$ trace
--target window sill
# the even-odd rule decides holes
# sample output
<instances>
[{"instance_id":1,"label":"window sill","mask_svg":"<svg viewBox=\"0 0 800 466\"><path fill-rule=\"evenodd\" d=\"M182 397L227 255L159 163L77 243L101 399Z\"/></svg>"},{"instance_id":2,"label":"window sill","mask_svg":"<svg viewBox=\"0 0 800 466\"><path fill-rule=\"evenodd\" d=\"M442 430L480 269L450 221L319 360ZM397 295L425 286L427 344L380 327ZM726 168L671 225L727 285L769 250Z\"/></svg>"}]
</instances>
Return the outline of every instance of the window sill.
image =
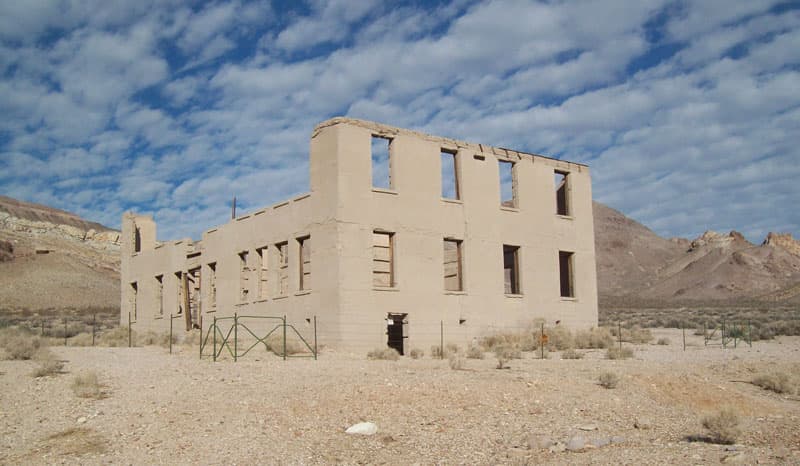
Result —
<instances>
[{"instance_id":1,"label":"window sill","mask_svg":"<svg viewBox=\"0 0 800 466\"><path fill-rule=\"evenodd\" d=\"M156 316L155 315L154 320L161 320L165 317L161 316Z\"/></svg>"},{"instance_id":2,"label":"window sill","mask_svg":"<svg viewBox=\"0 0 800 466\"><path fill-rule=\"evenodd\" d=\"M217 310L215 309L213 309L209 311L205 311L205 314L213 314L217 312Z\"/></svg>"},{"instance_id":3,"label":"window sill","mask_svg":"<svg viewBox=\"0 0 800 466\"><path fill-rule=\"evenodd\" d=\"M240 302L233 305L236 307L241 307L249 304L249 302Z\"/></svg>"},{"instance_id":4,"label":"window sill","mask_svg":"<svg viewBox=\"0 0 800 466\"><path fill-rule=\"evenodd\" d=\"M294 296L303 296L311 294L312 290L301 290L299 291L294 293Z\"/></svg>"},{"instance_id":5,"label":"window sill","mask_svg":"<svg viewBox=\"0 0 800 466\"><path fill-rule=\"evenodd\" d=\"M562 301L571 302L577 302L578 300L578 298L574 297L565 297L564 296L560 297L561 302Z\"/></svg>"},{"instance_id":6,"label":"window sill","mask_svg":"<svg viewBox=\"0 0 800 466\"><path fill-rule=\"evenodd\" d=\"M574 220L574 216L570 215L566 215L556 214L556 217L561 219L568 220Z\"/></svg>"},{"instance_id":7,"label":"window sill","mask_svg":"<svg viewBox=\"0 0 800 466\"><path fill-rule=\"evenodd\" d=\"M285 299L289 297L289 295L281 295L273 298L274 301Z\"/></svg>"},{"instance_id":8,"label":"window sill","mask_svg":"<svg viewBox=\"0 0 800 466\"><path fill-rule=\"evenodd\" d=\"M519 299L524 297L524 295L522 294L510 294L506 293L505 296L506 298L510 298Z\"/></svg>"},{"instance_id":9,"label":"window sill","mask_svg":"<svg viewBox=\"0 0 800 466\"><path fill-rule=\"evenodd\" d=\"M396 195L400 194L396 190L392 189L376 187L372 187L372 191L376 193L380 193L387 194Z\"/></svg>"},{"instance_id":10,"label":"window sill","mask_svg":"<svg viewBox=\"0 0 800 466\"><path fill-rule=\"evenodd\" d=\"M466 291L460 290L462 291L454 290L445 290L444 293L446 295L465 295L467 294Z\"/></svg>"},{"instance_id":11,"label":"window sill","mask_svg":"<svg viewBox=\"0 0 800 466\"><path fill-rule=\"evenodd\" d=\"M264 298L256 300L255 299L254 303L262 303L268 301L268 298Z\"/></svg>"},{"instance_id":12,"label":"window sill","mask_svg":"<svg viewBox=\"0 0 800 466\"><path fill-rule=\"evenodd\" d=\"M510 212L520 212L519 208L516 207L500 206L500 210Z\"/></svg>"},{"instance_id":13,"label":"window sill","mask_svg":"<svg viewBox=\"0 0 800 466\"><path fill-rule=\"evenodd\" d=\"M447 203L454 204L463 205L463 200L459 199L447 198L441 198L441 201Z\"/></svg>"},{"instance_id":14,"label":"window sill","mask_svg":"<svg viewBox=\"0 0 800 466\"><path fill-rule=\"evenodd\" d=\"M395 287L385 287L373 286L373 291L384 291L395 292L399 291L399 288Z\"/></svg>"}]
</instances>

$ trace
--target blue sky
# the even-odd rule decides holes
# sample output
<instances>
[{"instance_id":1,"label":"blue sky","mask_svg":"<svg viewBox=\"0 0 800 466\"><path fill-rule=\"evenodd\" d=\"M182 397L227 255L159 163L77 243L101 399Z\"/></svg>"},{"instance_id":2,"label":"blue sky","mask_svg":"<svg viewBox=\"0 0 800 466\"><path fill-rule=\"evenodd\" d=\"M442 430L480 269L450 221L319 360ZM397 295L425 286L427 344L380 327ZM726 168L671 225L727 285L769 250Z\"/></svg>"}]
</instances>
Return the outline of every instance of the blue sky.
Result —
<instances>
[{"instance_id":1,"label":"blue sky","mask_svg":"<svg viewBox=\"0 0 800 466\"><path fill-rule=\"evenodd\" d=\"M242 210L252 210L308 190L307 158L310 133L315 124L337 114L369 119L440 135L528 151L590 164L595 199L612 206L666 236L695 237L707 229L741 231L752 241L760 241L768 231L800 233L800 4L757 0L540 2L526 1L383 2L376 0L237 2L0 0L0 194L62 208L116 228L125 210L154 214L161 238L198 237L202 230L228 221L231 197L237 196Z\"/></svg>"}]
</instances>

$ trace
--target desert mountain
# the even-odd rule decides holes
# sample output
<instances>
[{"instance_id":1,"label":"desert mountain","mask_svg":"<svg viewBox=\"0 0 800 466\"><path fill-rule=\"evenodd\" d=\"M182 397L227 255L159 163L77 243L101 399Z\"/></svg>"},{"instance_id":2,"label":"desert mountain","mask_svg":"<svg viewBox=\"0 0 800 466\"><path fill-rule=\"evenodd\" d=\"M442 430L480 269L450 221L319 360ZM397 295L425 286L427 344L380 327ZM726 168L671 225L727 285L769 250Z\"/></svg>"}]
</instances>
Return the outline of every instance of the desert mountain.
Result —
<instances>
[{"instance_id":1,"label":"desert mountain","mask_svg":"<svg viewBox=\"0 0 800 466\"><path fill-rule=\"evenodd\" d=\"M761 245L752 244L738 233L721 234L709 231L694 240L662 238L641 224L600 203L594 203L598 287L602 307L611 303L677 303L686 301L723 302L734 300L756 300L800 302L800 243L787 234L770 233ZM119 308L119 232L64 211L0 196L0 309L20 309L41 310L50 309Z\"/></svg>"},{"instance_id":2,"label":"desert mountain","mask_svg":"<svg viewBox=\"0 0 800 466\"><path fill-rule=\"evenodd\" d=\"M663 239L642 225L599 203L594 203L594 213L599 293L602 301L608 302L620 297L656 302L758 300L777 301L800 300L800 243L787 234L770 233L762 245L754 245L735 231L725 234L708 231L693 241L682 239Z\"/></svg>"},{"instance_id":3,"label":"desert mountain","mask_svg":"<svg viewBox=\"0 0 800 466\"><path fill-rule=\"evenodd\" d=\"M22 202L0 195L0 310L27 309L34 311L49 309L98 309L119 308L119 233L100 224L84 220L74 214L40 205Z\"/></svg>"}]
</instances>

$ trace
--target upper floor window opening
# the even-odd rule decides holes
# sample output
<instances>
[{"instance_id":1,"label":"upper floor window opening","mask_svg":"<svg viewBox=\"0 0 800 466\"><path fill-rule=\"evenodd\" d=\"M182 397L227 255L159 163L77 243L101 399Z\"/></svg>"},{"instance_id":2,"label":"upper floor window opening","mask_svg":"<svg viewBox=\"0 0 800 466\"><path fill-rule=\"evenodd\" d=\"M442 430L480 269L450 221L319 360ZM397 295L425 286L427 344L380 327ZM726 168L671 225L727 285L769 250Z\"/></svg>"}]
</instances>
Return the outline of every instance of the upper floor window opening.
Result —
<instances>
[{"instance_id":1,"label":"upper floor window opening","mask_svg":"<svg viewBox=\"0 0 800 466\"><path fill-rule=\"evenodd\" d=\"M373 135L371 139L372 186L376 188L389 189L394 189L394 185L391 174L391 167L392 163L391 154L391 147L392 139L380 136Z\"/></svg>"}]
</instances>

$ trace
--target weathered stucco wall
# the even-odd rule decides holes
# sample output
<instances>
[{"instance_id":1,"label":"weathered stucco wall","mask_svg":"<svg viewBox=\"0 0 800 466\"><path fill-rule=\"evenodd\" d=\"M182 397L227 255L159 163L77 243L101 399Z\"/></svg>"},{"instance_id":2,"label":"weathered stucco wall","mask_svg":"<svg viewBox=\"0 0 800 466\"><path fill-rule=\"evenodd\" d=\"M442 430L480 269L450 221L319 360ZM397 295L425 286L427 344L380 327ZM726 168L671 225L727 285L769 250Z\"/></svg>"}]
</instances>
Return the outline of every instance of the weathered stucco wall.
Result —
<instances>
[{"instance_id":1,"label":"weathered stucco wall","mask_svg":"<svg viewBox=\"0 0 800 466\"><path fill-rule=\"evenodd\" d=\"M536 318L577 328L597 325L597 297L589 167L559 160L426 135L365 121L338 118L321 123L312 134L310 156L311 193L242 217L206 232L198 244L186 240L155 247L155 225L147 218L128 215L123 219L122 322L132 306L125 293L135 281L138 288L136 328L168 329L168 319L157 319L157 275L163 274L165 314L178 313L178 299L173 296L180 280L174 274L201 266L201 312L204 317L238 314L261 315L285 315L302 331L309 332L305 320L317 316L319 343L356 350L386 345L388 314L405 314L404 348L426 348L439 342L442 323L446 341L463 344L493 331L523 328ZM391 287L373 285L374 231L392 233L394 283ZM390 138L391 188L372 188L371 137ZM461 241L461 291L444 290L444 238ZM441 151L455 153L459 199L442 199ZM503 245L519 246L517 258L520 290L516 294L505 294ZM514 162L515 200L513 207L501 205L500 161ZM561 297L558 251L572 252L573 297ZM555 171L568 173L567 194L570 215L556 215ZM288 242L288 292L280 296L280 242ZM260 266L256 249L267 247L267 295L256 292ZM243 302L241 294L242 263L239 254L246 251L249 294ZM133 232L140 223L143 230L142 252L133 253ZM310 238L310 256L300 261L300 238ZM312 271L300 290L301 266ZM209 264L215 264L215 283L212 287ZM211 288L216 289L215 306L211 307Z\"/></svg>"}]
</instances>

